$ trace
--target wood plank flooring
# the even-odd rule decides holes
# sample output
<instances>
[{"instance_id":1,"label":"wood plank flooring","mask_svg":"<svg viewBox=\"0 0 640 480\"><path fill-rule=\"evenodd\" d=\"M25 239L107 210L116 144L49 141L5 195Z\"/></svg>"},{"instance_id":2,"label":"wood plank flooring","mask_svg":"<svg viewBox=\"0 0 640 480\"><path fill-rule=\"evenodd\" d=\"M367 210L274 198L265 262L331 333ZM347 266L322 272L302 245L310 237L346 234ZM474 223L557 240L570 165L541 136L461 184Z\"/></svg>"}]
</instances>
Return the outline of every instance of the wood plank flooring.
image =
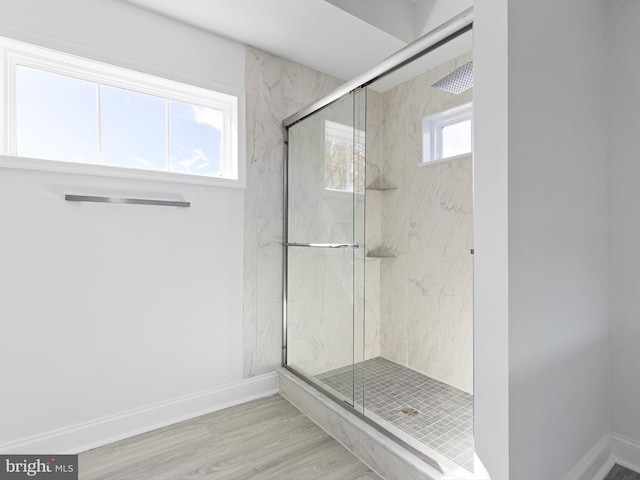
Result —
<instances>
[{"instance_id":1,"label":"wood plank flooring","mask_svg":"<svg viewBox=\"0 0 640 480\"><path fill-rule=\"evenodd\" d=\"M288 480L382 480L376 474L282 397L276 396L257 400L127 439L79 454L79 480L171 480L194 479L239 480Z\"/></svg>"}]
</instances>

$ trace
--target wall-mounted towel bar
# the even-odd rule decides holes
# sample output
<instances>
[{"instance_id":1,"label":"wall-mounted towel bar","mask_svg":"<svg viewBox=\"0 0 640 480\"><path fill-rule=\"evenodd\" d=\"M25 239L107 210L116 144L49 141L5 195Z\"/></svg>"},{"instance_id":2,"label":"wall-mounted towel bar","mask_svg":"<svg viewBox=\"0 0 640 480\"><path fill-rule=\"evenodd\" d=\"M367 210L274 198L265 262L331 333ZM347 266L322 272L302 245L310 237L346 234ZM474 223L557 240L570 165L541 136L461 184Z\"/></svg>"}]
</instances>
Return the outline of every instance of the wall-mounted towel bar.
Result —
<instances>
[{"instance_id":1,"label":"wall-mounted towel bar","mask_svg":"<svg viewBox=\"0 0 640 480\"><path fill-rule=\"evenodd\" d=\"M335 243L295 243L284 242L284 246L303 247L328 248L359 248L359 244Z\"/></svg>"},{"instance_id":2,"label":"wall-mounted towel bar","mask_svg":"<svg viewBox=\"0 0 640 480\"><path fill-rule=\"evenodd\" d=\"M67 194L65 197L65 201L84 202L111 203L120 204L132 204L147 205L162 206L181 207L183 208L190 207L190 202L178 201L154 200L146 199L124 198L106 197L94 196L72 195Z\"/></svg>"}]
</instances>

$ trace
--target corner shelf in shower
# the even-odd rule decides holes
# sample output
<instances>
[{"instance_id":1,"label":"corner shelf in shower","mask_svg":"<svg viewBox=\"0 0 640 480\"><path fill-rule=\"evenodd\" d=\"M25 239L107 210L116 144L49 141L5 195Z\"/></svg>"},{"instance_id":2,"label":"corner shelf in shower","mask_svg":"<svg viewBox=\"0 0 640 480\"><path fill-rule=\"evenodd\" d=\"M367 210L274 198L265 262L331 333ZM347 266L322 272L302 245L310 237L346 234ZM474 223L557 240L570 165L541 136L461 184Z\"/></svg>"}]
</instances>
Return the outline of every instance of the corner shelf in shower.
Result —
<instances>
[{"instance_id":1,"label":"corner shelf in shower","mask_svg":"<svg viewBox=\"0 0 640 480\"><path fill-rule=\"evenodd\" d=\"M382 182L376 182L366 187L366 190L377 191L384 191L397 190L398 188L399 187L395 186Z\"/></svg>"},{"instance_id":2,"label":"corner shelf in shower","mask_svg":"<svg viewBox=\"0 0 640 480\"><path fill-rule=\"evenodd\" d=\"M379 259L397 258L397 255L392 251L388 249L383 248L379 248L370 251L366 253L366 258Z\"/></svg>"}]
</instances>

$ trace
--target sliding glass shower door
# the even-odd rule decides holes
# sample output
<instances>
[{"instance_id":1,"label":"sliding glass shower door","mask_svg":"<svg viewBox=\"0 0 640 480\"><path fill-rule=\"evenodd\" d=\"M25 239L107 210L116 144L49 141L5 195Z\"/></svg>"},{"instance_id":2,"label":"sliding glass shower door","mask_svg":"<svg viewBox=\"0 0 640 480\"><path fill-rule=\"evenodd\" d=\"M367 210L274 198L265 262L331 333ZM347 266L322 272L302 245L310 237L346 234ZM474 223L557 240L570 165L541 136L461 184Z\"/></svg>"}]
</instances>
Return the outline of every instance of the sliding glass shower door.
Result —
<instances>
[{"instance_id":1,"label":"sliding glass shower door","mask_svg":"<svg viewBox=\"0 0 640 480\"><path fill-rule=\"evenodd\" d=\"M286 329L285 362L291 369L318 383L339 399L363 411L363 371L355 365L363 360L364 298L364 235L365 141L364 136L365 114L365 89L350 93L311 116L303 119L288 128L288 149L285 180L287 190L285 252L285 313ZM337 373L345 380L336 388L331 388L321 382L327 372Z\"/></svg>"},{"instance_id":2,"label":"sliding glass shower door","mask_svg":"<svg viewBox=\"0 0 640 480\"><path fill-rule=\"evenodd\" d=\"M471 478L474 464L473 419L473 90L472 15L469 9L334 92L285 119L285 273L284 366L346 406L351 405L362 419L439 469L448 478Z\"/></svg>"}]
</instances>

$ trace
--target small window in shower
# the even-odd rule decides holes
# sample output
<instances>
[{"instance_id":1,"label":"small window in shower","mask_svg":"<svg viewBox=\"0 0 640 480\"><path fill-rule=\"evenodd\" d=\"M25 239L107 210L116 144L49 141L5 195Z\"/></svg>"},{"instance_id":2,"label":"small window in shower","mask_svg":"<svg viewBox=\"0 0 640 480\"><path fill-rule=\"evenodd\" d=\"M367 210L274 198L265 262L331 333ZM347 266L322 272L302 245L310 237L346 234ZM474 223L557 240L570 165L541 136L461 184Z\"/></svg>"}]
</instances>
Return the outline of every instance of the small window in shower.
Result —
<instances>
[{"instance_id":1,"label":"small window in shower","mask_svg":"<svg viewBox=\"0 0 640 480\"><path fill-rule=\"evenodd\" d=\"M423 119L423 149L422 162L427 163L442 160L447 160L472 153L473 124L472 111L472 104L467 104L462 106L427 117Z\"/></svg>"},{"instance_id":2,"label":"small window in shower","mask_svg":"<svg viewBox=\"0 0 640 480\"><path fill-rule=\"evenodd\" d=\"M325 125L324 165L325 171L325 190L339 192L364 193L364 174L365 150L364 133L348 125L326 120Z\"/></svg>"}]
</instances>

